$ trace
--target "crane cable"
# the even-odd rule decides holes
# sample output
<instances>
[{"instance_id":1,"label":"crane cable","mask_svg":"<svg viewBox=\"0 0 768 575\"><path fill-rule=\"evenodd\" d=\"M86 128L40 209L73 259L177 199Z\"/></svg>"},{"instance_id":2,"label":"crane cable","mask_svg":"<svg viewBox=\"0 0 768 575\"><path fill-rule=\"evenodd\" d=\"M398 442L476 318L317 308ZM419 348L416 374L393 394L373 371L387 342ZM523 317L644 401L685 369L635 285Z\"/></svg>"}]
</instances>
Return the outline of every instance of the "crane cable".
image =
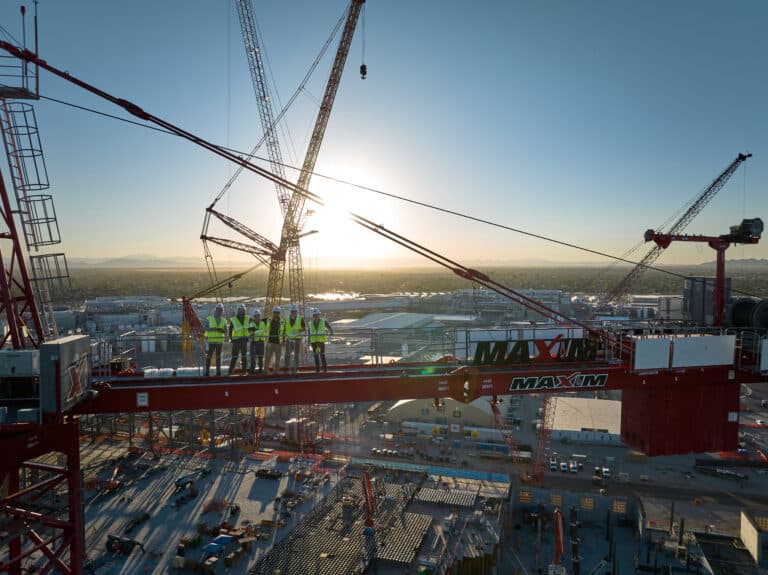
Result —
<instances>
[{"instance_id":1,"label":"crane cable","mask_svg":"<svg viewBox=\"0 0 768 575\"><path fill-rule=\"evenodd\" d=\"M373 193L403 202L501 229L566 247L631 265L637 266L639 262L569 242L489 220L436 205L391 193L368 186L313 171L312 176ZM61 100L40 95L40 98L106 117L174 136L181 137L171 131L127 118L103 112ZM218 146L223 150L242 155L245 161L253 159L267 162L267 158L240 150ZM683 279L688 278L683 274L660 268L647 264L646 269ZM759 298L760 296L741 290L731 288L731 292L740 294L745 296ZM283 162L282 166L295 171L300 171L298 167ZM239 174L244 169L241 164L235 174Z\"/></svg>"},{"instance_id":2,"label":"crane cable","mask_svg":"<svg viewBox=\"0 0 768 575\"><path fill-rule=\"evenodd\" d=\"M245 155L247 160L256 158L256 153L265 141L267 137L275 128L298 96L300 94L305 91L305 87L333 40L344 21L346 17L347 9L343 13L332 30L331 33L299 85L294 92L291 97L274 120L273 124L265 131L261 138L249 153ZM216 197L209 207L213 208L216 204L230 188L239 175L243 172L244 167L241 163ZM236 153L241 154L244 152L237 152ZM173 135L177 135L169 131Z\"/></svg>"}]
</instances>

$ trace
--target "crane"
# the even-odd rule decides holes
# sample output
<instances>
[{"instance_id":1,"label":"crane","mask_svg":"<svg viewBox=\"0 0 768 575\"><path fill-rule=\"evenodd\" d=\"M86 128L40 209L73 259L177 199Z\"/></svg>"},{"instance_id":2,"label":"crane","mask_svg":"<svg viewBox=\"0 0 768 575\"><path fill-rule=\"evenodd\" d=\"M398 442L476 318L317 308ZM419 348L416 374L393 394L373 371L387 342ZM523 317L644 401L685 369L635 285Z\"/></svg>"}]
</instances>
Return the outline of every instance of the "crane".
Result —
<instances>
[{"instance_id":1,"label":"crane","mask_svg":"<svg viewBox=\"0 0 768 575\"><path fill-rule=\"evenodd\" d=\"M562 563L565 551L563 518L562 513L559 508L555 508L553 515L554 532L555 540L555 546L552 565L551 563L548 570L549 575L565 575L566 571Z\"/></svg>"},{"instance_id":2,"label":"crane","mask_svg":"<svg viewBox=\"0 0 768 575\"><path fill-rule=\"evenodd\" d=\"M182 348L184 355L184 361L185 365L191 365L193 362L193 351L195 342L201 342L204 336L205 329L192 306L192 301L220 291L223 287L230 286L234 282L238 280L258 267L258 265L251 267L244 271L237 273L201 290L189 297L182 297Z\"/></svg>"},{"instance_id":3,"label":"crane","mask_svg":"<svg viewBox=\"0 0 768 575\"><path fill-rule=\"evenodd\" d=\"M367 470L363 472L363 486L365 502L365 511L366 515L365 522L366 527L372 528L374 524L373 518L375 511L375 500L369 472Z\"/></svg>"},{"instance_id":4,"label":"crane","mask_svg":"<svg viewBox=\"0 0 768 575\"><path fill-rule=\"evenodd\" d=\"M722 189L739 166L747 159L751 157L751 153L744 154L739 153L735 160L694 200L682 215L670 228L666 233L671 234L680 234L686 227L702 210L717 193ZM606 297L606 302L615 302L625 294L637 279L661 254L665 247L657 244L636 265Z\"/></svg>"},{"instance_id":5,"label":"crane","mask_svg":"<svg viewBox=\"0 0 768 575\"><path fill-rule=\"evenodd\" d=\"M745 219L739 224L730 227L730 233L718 236L687 235L679 234L666 234L658 233L651 229L646 231L644 237L646 242L651 241L655 242L657 247L665 249L674 241L699 242L705 242L717 252L716 277L713 296L714 302L714 325L722 328L725 305L725 252L731 243L750 244L757 244L761 236L764 226L760 218Z\"/></svg>"},{"instance_id":6,"label":"crane","mask_svg":"<svg viewBox=\"0 0 768 575\"><path fill-rule=\"evenodd\" d=\"M282 297L286 263L288 259L289 277L289 290L291 301L297 304L303 314L304 300L303 271L299 244L302 217L306 196L300 193L292 193L285 215L278 249L270 262L266 301L267 310L279 304ZM340 41L306 153L303 165L296 186L299 190L307 190L311 179L328 122L359 16L365 0L352 0L349 9Z\"/></svg>"},{"instance_id":7,"label":"crane","mask_svg":"<svg viewBox=\"0 0 768 575\"><path fill-rule=\"evenodd\" d=\"M508 448L508 452L514 465L519 465L521 461L519 446L512 433L511 429L500 410L499 405L501 401L498 396L494 396L491 401L492 419L492 424L498 429Z\"/></svg>"},{"instance_id":8,"label":"crane","mask_svg":"<svg viewBox=\"0 0 768 575\"><path fill-rule=\"evenodd\" d=\"M281 150L277 135L271 96L268 84L265 77L264 66L261 56L262 52L252 5L250 0L236 0L236 6L239 18L254 91L256 98L271 170L285 180L285 173ZM274 183L283 217L288 207L291 192L278 183Z\"/></svg>"}]
</instances>

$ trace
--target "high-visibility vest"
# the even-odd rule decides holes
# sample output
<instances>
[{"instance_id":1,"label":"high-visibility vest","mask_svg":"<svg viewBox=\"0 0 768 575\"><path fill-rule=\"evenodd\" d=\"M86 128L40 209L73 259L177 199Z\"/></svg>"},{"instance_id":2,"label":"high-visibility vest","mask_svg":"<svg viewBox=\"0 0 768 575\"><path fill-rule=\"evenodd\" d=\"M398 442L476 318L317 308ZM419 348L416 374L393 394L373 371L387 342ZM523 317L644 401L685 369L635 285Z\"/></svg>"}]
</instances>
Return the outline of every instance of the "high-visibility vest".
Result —
<instances>
[{"instance_id":1,"label":"high-visibility vest","mask_svg":"<svg viewBox=\"0 0 768 575\"><path fill-rule=\"evenodd\" d=\"M252 341L257 342L264 341L265 337L267 334L266 326L266 322L261 319L258 323L252 319L250 323L250 332L252 337Z\"/></svg>"},{"instance_id":2,"label":"high-visibility vest","mask_svg":"<svg viewBox=\"0 0 768 575\"><path fill-rule=\"evenodd\" d=\"M285 334L285 324L284 320L280 317L277 333L278 342L281 343L280 341ZM268 318L265 322L265 337L269 342L269 338L273 335L271 333L272 319Z\"/></svg>"},{"instance_id":3,"label":"high-visibility vest","mask_svg":"<svg viewBox=\"0 0 768 575\"><path fill-rule=\"evenodd\" d=\"M223 316L218 319L212 315L207 317L207 323L208 325L205 334L206 339L211 343L223 343L225 340L226 324L226 320ZM215 331L217 327L222 331Z\"/></svg>"},{"instance_id":4,"label":"high-visibility vest","mask_svg":"<svg viewBox=\"0 0 768 575\"><path fill-rule=\"evenodd\" d=\"M327 340L326 323L324 319L319 319L316 326L314 320L309 322L309 343L322 342L326 342Z\"/></svg>"},{"instance_id":5,"label":"high-visibility vest","mask_svg":"<svg viewBox=\"0 0 768 575\"><path fill-rule=\"evenodd\" d=\"M232 327L232 331L231 336L234 341L234 339L247 338L250 334L248 329L249 319L250 318L244 317L242 323L237 316L233 316L230 320Z\"/></svg>"},{"instance_id":6,"label":"high-visibility vest","mask_svg":"<svg viewBox=\"0 0 768 575\"><path fill-rule=\"evenodd\" d=\"M302 318L297 316L295 319L295 323L291 324L290 318L286 320L284 325L285 333L287 339L300 339L302 336Z\"/></svg>"}]
</instances>

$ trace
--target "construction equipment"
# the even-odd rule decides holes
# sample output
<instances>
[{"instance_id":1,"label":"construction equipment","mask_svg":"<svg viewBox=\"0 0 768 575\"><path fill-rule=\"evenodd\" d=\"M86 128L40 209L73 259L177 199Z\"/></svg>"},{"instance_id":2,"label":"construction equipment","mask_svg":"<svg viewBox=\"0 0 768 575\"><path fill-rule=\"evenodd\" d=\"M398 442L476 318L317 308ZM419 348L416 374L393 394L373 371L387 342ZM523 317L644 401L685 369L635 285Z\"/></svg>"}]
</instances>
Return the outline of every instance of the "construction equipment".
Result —
<instances>
[{"instance_id":1,"label":"construction equipment","mask_svg":"<svg viewBox=\"0 0 768 575\"><path fill-rule=\"evenodd\" d=\"M498 429L508 448L508 452L512 461L513 465L517 465L521 464L521 460L519 446L512 433L512 430L500 410L498 406L501 402L496 395L491 399L492 421L493 425Z\"/></svg>"},{"instance_id":2,"label":"construction equipment","mask_svg":"<svg viewBox=\"0 0 768 575\"><path fill-rule=\"evenodd\" d=\"M666 233L671 235L680 234L687 226L703 209L709 202L725 185L738 167L747 159L751 157L751 153L743 154L739 153L737 157L687 208L680 218L672 225ZM655 262L665 248L656 244L617 286L606 296L605 301L609 303L617 301L624 296L640 275Z\"/></svg>"},{"instance_id":3,"label":"construction equipment","mask_svg":"<svg viewBox=\"0 0 768 575\"><path fill-rule=\"evenodd\" d=\"M666 249L673 241L700 242L706 243L717 252L716 275L714 290L714 325L722 328L725 308L725 252L732 243L743 244L757 244L764 229L763 221L759 218L753 219L745 219L739 224L730 227L729 233L719 236L686 235L658 233L651 229L645 232L644 238L646 242L653 241L659 249Z\"/></svg>"},{"instance_id":4,"label":"construction equipment","mask_svg":"<svg viewBox=\"0 0 768 575\"><path fill-rule=\"evenodd\" d=\"M538 431L538 437L534 459L533 482L538 485L542 484L547 467L546 454L548 448L556 410L556 406L557 396L546 394L543 399L542 416L541 426Z\"/></svg>"},{"instance_id":5,"label":"construction equipment","mask_svg":"<svg viewBox=\"0 0 768 575\"><path fill-rule=\"evenodd\" d=\"M280 304L282 296L286 262L288 258L289 276L289 290L291 302L298 304L301 315L304 310L303 270L299 242L301 234L301 223L306 196L294 192L291 196L285 213L279 246L271 260L265 305L267 309ZM359 16L365 0L352 0L348 12L344 28L311 136L296 187L301 190L308 189L333 105Z\"/></svg>"},{"instance_id":6,"label":"construction equipment","mask_svg":"<svg viewBox=\"0 0 768 575\"><path fill-rule=\"evenodd\" d=\"M373 488L372 488L370 475L368 471L363 471L363 486L365 501L365 510L366 516L365 521L366 535L373 535L376 531L373 529L374 523L373 519L375 511L375 502Z\"/></svg>"},{"instance_id":7,"label":"construction equipment","mask_svg":"<svg viewBox=\"0 0 768 575\"><path fill-rule=\"evenodd\" d=\"M235 274L212 285L200 291L189 297L182 298L182 348L184 355L184 365L190 366L195 365L194 347L195 343L201 344L204 337L205 328L194 310L192 303L193 300L207 296L214 293L218 293L225 287L230 287L238 280L258 267L258 266L253 266L242 272Z\"/></svg>"},{"instance_id":8,"label":"construction equipment","mask_svg":"<svg viewBox=\"0 0 768 575\"><path fill-rule=\"evenodd\" d=\"M564 530L562 513L559 508L555 508L553 516L555 543L554 553L552 562L548 568L548 575L565 575L566 571L562 562L564 555Z\"/></svg>"},{"instance_id":9,"label":"construction equipment","mask_svg":"<svg viewBox=\"0 0 768 575\"><path fill-rule=\"evenodd\" d=\"M133 539L117 535L110 534L107 541L106 548L107 551L120 555L127 555L131 553L133 549L137 546L144 552L144 548L143 544Z\"/></svg>"}]
</instances>

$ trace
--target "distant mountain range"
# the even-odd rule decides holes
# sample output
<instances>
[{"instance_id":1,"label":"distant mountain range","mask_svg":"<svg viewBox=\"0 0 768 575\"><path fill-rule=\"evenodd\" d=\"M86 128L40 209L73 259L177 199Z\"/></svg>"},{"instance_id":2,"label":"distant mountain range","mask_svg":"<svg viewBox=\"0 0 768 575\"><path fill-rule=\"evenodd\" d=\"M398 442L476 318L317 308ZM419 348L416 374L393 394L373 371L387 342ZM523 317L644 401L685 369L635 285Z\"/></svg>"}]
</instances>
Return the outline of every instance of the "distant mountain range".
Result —
<instances>
[{"instance_id":1,"label":"distant mountain range","mask_svg":"<svg viewBox=\"0 0 768 575\"><path fill-rule=\"evenodd\" d=\"M201 258L185 257L160 257L149 255L138 254L128 256L108 258L87 258L77 257L67 258L68 265L72 268L183 268L201 268L205 265Z\"/></svg>"},{"instance_id":2,"label":"distant mountain range","mask_svg":"<svg viewBox=\"0 0 768 575\"><path fill-rule=\"evenodd\" d=\"M119 257L105 258L91 258L75 257L67 258L69 268L116 268L120 269L143 268L187 268L200 269L205 267L204 261L200 258L192 257L162 257L140 254ZM467 261L468 265L484 266L547 267L557 266L592 267L604 267L606 262L561 262L536 259L528 259L513 262L489 259L480 261ZM768 259L748 258L744 259L728 260L728 266L738 265L750 267L768 267ZM235 269L252 265L250 261L228 262L228 267ZM402 262L398 267L420 267L421 262ZM713 267L716 262L712 261L698 264L701 267Z\"/></svg>"},{"instance_id":3,"label":"distant mountain range","mask_svg":"<svg viewBox=\"0 0 768 575\"><path fill-rule=\"evenodd\" d=\"M747 258L743 259L733 259L735 260L728 259L726 264L730 266L735 265L741 265L753 267L763 267L768 266L768 259L760 258L761 259L753 258ZM699 264L702 266L715 266L717 261L712 261Z\"/></svg>"}]
</instances>

